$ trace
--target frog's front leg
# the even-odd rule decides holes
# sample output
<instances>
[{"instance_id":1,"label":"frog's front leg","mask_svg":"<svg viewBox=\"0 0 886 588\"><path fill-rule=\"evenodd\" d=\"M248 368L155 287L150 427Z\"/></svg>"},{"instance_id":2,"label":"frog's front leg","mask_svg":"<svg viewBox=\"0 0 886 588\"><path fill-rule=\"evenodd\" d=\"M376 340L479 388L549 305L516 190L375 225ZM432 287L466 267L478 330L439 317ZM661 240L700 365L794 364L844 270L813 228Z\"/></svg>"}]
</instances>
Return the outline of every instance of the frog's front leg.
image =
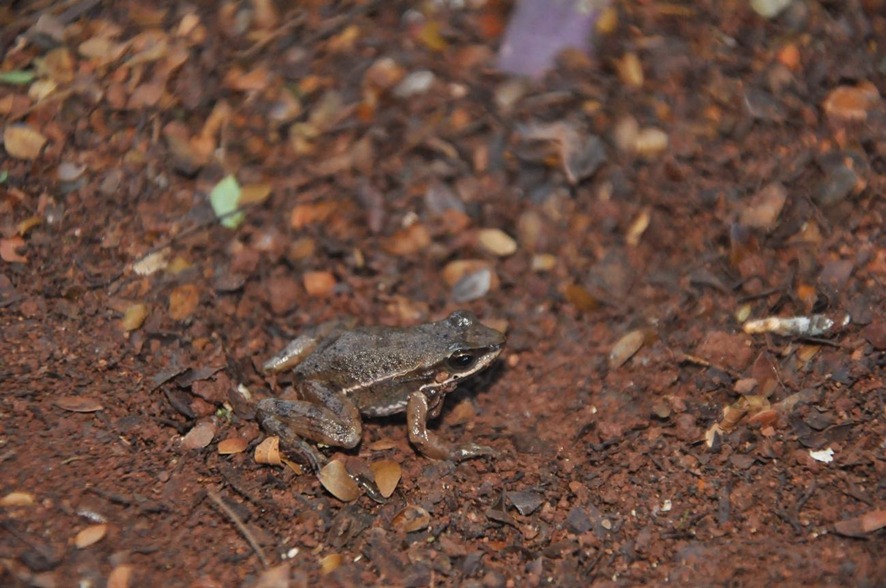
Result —
<instances>
[{"instance_id":1,"label":"frog's front leg","mask_svg":"<svg viewBox=\"0 0 886 588\"><path fill-rule=\"evenodd\" d=\"M410 440L419 450L423 454L434 459L458 461L486 455L494 455L494 449L471 443L455 447L452 447L427 428L427 421L429 414L428 397L422 391L415 391L409 397L406 411L407 415L407 425Z\"/></svg>"},{"instance_id":2,"label":"frog's front leg","mask_svg":"<svg viewBox=\"0 0 886 588\"><path fill-rule=\"evenodd\" d=\"M263 429L270 434L279 436L284 442L296 438L302 438L336 447L353 448L360 442L362 434L362 424L359 411L352 401L342 393L331 390L317 383L304 382L297 388L303 400L286 400L274 398L264 399L258 403L256 416Z\"/></svg>"}]
</instances>

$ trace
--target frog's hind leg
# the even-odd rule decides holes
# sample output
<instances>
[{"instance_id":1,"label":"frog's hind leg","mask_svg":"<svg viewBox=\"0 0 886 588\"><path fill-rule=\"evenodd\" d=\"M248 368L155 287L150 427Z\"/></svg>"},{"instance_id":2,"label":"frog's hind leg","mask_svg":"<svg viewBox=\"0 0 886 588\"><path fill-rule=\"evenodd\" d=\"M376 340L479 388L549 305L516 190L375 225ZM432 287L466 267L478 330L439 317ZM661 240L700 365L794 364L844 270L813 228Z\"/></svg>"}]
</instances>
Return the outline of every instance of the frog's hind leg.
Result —
<instances>
[{"instance_id":1,"label":"frog's hind leg","mask_svg":"<svg viewBox=\"0 0 886 588\"><path fill-rule=\"evenodd\" d=\"M360 442L362 434L362 423L358 409L344 394L330 390L318 384L304 383L298 388L304 400L287 400L272 398L265 399L259 402L257 408L257 418L267 433L279 436L284 440L295 437L302 438L336 447L353 448Z\"/></svg>"}]
</instances>

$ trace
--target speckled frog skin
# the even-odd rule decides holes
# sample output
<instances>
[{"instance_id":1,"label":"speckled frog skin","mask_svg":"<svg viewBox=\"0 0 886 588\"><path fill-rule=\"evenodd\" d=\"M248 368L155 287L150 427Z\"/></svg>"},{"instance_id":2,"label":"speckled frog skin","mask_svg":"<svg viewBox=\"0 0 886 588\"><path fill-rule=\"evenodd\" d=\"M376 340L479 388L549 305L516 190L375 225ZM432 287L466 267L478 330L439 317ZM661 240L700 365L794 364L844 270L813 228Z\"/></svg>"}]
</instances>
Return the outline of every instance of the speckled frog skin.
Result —
<instances>
[{"instance_id":1,"label":"speckled frog skin","mask_svg":"<svg viewBox=\"0 0 886 588\"><path fill-rule=\"evenodd\" d=\"M279 436L285 444L303 448L302 439L350 449L359 443L362 435L362 416L376 417L406 412L410 440L423 454L436 459L461 460L490 453L491 449L473 444L451 447L427 429L427 420L439 415L446 394L454 390L459 382L487 368L499 355L505 342L504 334L483 325L470 311L456 311L444 320L403 328L374 326L354 328L343 322L327 323L296 339L264 365L266 371L276 373L292 368L299 400L265 399L258 403L257 418L266 432Z\"/></svg>"}]
</instances>

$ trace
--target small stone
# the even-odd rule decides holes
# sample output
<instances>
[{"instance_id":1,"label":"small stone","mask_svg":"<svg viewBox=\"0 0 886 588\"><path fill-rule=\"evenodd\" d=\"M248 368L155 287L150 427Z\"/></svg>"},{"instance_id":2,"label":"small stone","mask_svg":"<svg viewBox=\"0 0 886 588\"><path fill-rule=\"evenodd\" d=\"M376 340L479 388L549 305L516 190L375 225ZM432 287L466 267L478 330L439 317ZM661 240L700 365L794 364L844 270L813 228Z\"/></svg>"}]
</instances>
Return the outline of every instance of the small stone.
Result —
<instances>
[{"instance_id":1,"label":"small stone","mask_svg":"<svg viewBox=\"0 0 886 588\"><path fill-rule=\"evenodd\" d=\"M792 0L751 0L750 3L753 10L766 19L772 19L776 17L780 14L790 5Z\"/></svg>"},{"instance_id":2,"label":"small stone","mask_svg":"<svg viewBox=\"0 0 886 588\"><path fill-rule=\"evenodd\" d=\"M500 257L504 257L512 255L517 251L517 244L515 240L502 230L494 228L487 228L478 230L478 240L479 244L484 250L493 255Z\"/></svg>"},{"instance_id":3,"label":"small stone","mask_svg":"<svg viewBox=\"0 0 886 588\"><path fill-rule=\"evenodd\" d=\"M664 152L668 147L669 143L668 135L660 129L652 127L647 127L640 130L635 141L634 150L640 155L649 158L653 158L658 156Z\"/></svg>"},{"instance_id":4,"label":"small stone","mask_svg":"<svg viewBox=\"0 0 886 588\"><path fill-rule=\"evenodd\" d=\"M866 80L855 86L840 86L831 91L823 102L823 108L829 119L836 121L863 121L867 119L868 112L878 105L881 98L876 86Z\"/></svg>"}]
</instances>

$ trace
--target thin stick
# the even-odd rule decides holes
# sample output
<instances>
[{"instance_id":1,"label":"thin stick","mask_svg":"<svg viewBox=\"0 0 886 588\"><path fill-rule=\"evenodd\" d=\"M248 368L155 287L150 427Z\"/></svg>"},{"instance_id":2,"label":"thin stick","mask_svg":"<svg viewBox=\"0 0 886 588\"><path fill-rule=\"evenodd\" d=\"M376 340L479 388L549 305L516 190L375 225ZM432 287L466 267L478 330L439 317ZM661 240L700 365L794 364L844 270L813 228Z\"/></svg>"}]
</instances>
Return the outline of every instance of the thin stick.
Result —
<instances>
[{"instance_id":1,"label":"thin stick","mask_svg":"<svg viewBox=\"0 0 886 588\"><path fill-rule=\"evenodd\" d=\"M234 524L247 541L262 564L263 570L268 568L268 562L254 537L240 518L231 508L226 505L218 495L212 490L207 489L207 494L213 502Z\"/></svg>"}]
</instances>

